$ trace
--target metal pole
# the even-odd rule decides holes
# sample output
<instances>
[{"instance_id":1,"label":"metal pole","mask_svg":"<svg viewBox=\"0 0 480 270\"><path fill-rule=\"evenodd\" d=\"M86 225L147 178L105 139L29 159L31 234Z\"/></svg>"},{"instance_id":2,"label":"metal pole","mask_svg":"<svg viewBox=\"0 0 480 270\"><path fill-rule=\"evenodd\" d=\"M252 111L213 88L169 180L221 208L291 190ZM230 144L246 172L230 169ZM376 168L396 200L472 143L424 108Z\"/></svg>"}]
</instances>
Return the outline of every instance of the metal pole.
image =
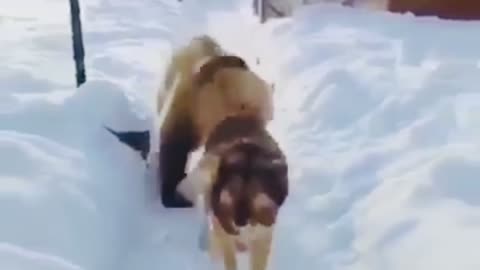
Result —
<instances>
[{"instance_id":1,"label":"metal pole","mask_svg":"<svg viewBox=\"0 0 480 270\"><path fill-rule=\"evenodd\" d=\"M76 75L76 84L78 88L81 85L86 82L86 78L84 62L84 58L85 54L82 35L82 31L80 15L80 8L78 0L70 0L71 24L72 35L73 49L73 57L75 61Z\"/></svg>"},{"instance_id":2,"label":"metal pole","mask_svg":"<svg viewBox=\"0 0 480 270\"><path fill-rule=\"evenodd\" d=\"M260 15L261 23L265 23L266 19L266 11L265 7L266 7L265 1L269 1L267 0L259 0L260 4Z\"/></svg>"}]
</instances>

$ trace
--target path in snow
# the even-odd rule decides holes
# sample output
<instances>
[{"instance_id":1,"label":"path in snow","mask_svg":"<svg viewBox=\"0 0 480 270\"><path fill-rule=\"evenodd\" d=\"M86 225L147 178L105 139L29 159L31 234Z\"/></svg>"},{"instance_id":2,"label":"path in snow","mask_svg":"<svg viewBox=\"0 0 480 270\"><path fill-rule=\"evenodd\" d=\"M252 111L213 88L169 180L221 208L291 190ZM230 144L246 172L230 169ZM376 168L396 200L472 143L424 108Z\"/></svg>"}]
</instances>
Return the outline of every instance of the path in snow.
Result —
<instances>
[{"instance_id":1,"label":"path in snow","mask_svg":"<svg viewBox=\"0 0 480 270\"><path fill-rule=\"evenodd\" d=\"M153 177L136 154L116 141L101 127L104 123L116 129L143 129L151 126L155 92L172 48L205 31L218 39L226 49L242 55L253 69L275 85L276 117L270 128L286 151L290 162L291 194L283 210L276 235L270 269L310 268L315 269L395 270L400 269L477 270L480 266L474 249L480 239L480 187L475 177L479 174L480 98L477 87L480 64L478 23L444 22L429 18L419 19L345 8L309 6L290 19L275 20L260 26L247 11L248 3L240 1L172 1L82 0L82 9L87 55L87 83L80 90L75 90L67 3L45 0L33 4L26 0L18 0L8 6L0 4L0 32L5 33L0 44L0 68L0 226L0 268L29 270L179 269L210 269L208 258L197 249L197 217L192 210L165 211L155 196Z\"/></svg>"}]
</instances>

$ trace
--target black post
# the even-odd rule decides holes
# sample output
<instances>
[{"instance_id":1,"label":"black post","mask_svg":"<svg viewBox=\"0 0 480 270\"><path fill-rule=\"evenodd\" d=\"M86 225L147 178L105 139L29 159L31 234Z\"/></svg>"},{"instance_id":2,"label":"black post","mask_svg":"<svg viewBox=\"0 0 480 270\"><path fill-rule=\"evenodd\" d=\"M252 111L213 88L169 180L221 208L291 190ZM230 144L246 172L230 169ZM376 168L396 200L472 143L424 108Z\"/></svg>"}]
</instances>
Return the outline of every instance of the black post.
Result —
<instances>
[{"instance_id":1,"label":"black post","mask_svg":"<svg viewBox=\"0 0 480 270\"><path fill-rule=\"evenodd\" d=\"M73 36L72 35L73 47L73 56L75 61L76 73L76 82L77 88L85 82L86 82L86 78L84 60L85 55L82 35L82 31L80 15L80 9L78 0L70 0L71 22L71 28Z\"/></svg>"},{"instance_id":2,"label":"black post","mask_svg":"<svg viewBox=\"0 0 480 270\"><path fill-rule=\"evenodd\" d=\"M268 0L259 0L260 2L260 21L262 24L266 22L266 3L264 3Z\"/></svg>"}]
</instances>

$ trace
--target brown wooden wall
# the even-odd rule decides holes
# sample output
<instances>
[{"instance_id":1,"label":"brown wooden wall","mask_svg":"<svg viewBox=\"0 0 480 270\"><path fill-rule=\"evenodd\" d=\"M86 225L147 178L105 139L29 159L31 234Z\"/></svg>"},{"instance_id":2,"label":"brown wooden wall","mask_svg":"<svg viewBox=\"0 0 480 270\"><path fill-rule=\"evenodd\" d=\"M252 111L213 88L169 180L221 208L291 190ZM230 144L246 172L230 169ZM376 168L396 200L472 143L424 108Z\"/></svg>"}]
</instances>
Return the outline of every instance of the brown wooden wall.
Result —
<instances>
[{"instance_id":1,"label":"brown wooden wall","mask_svg":"<svg viewBox=\"0 0 480 270\"><path fill-rule=\"evenodd\" d=\"M468 20L480 20L480 0L389 0L388 10L394 12L411 12L418 16L436 16L445 19Z\"/></svg>"}]
</instances>

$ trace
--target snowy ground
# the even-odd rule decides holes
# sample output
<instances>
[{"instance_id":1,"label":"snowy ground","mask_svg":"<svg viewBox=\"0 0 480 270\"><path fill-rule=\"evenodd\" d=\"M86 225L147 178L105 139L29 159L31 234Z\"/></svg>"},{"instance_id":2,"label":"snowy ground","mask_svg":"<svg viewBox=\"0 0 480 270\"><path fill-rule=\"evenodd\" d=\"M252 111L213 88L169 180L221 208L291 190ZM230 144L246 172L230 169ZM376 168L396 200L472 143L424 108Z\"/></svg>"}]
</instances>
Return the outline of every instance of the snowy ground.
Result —
<instances>
[{"instance_id":1,"label":"snowy ground","mask_svg":"<svg viewBox=\"0 0 480 270\"><path fill-rule=\"evenodd\" d=\"M193 211L165 211L157 200L151 175L137 153L120 144L102 128L104 124L120 130L149 128L152 124L153 98L172 48L198 33L206 32L217 38L226 49L243 55L251 66L276 87L276 119L270 128L290 158L291 194L282 212L275 240L270 269L427 270L480 270L477 247L480 240L480 94L480 23L444 22L432 18L414 19L410 17L343 8L310 6L289 19L276 20L260 27L247 9L251 5L217 0L179 2L168 0L81 0L87 57L87 84L75 90L67 1L43 0L16 0L0 4L0 174L0 269L19 270L91 270L210 269L208 258L197 249L197 218Z\"/></svg>"}]
</instances>

